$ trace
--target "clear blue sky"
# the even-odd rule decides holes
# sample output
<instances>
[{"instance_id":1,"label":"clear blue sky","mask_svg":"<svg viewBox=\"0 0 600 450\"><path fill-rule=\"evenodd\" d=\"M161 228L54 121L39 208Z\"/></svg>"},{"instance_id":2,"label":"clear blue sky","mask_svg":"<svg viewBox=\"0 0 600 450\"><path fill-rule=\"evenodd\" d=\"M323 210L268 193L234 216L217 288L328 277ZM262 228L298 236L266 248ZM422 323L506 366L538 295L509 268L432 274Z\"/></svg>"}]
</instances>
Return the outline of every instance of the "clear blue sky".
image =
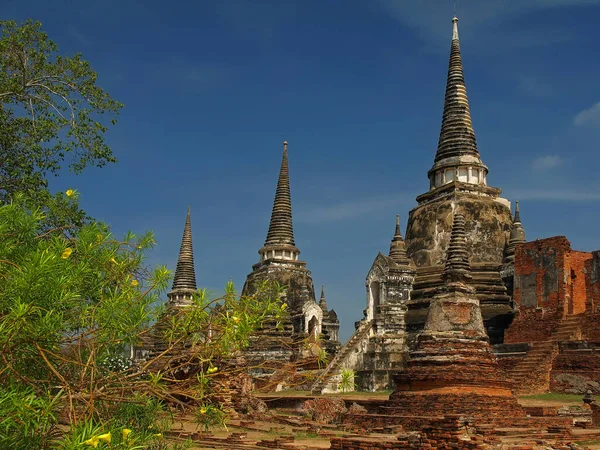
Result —
<instances>
[{"instance_id":1,"label":"clear blue sky","mask_svg":"<svg viewBox=\"0 0 600 450\"><path fill-rule=\"evenodd\" d=\"M66 176L52 182L52 189L77 188L82 194L82 205L91 215L112 224L115 233L154 231L159 243L149 262L175 266L187 205L191 205L198 284L219 291L231 275L240 289L266 236L281 155L281 141L288 140L296 241L317 285L325 284L328 304L340 314L343 340L347 339L366 304L364 279L378 250L387 252L396 214L401 213L402 227L417 195L429 189L426 174L433 161L440 126L451 33L452 0L301 0L130 1L2 0L0 14L3 19L37 19L64 53L81 52L99 74L98 83L125 104L118 124L106 136L120 163L105 168L88 170L81 177ZM600 249L600 148L600 0L458 0L457 13L468 94L481 157L490 169L488 184L502 188L507 199L520 201L522 218L529 240L565 234L577 250Z\"/></svg>"}]
</instances>

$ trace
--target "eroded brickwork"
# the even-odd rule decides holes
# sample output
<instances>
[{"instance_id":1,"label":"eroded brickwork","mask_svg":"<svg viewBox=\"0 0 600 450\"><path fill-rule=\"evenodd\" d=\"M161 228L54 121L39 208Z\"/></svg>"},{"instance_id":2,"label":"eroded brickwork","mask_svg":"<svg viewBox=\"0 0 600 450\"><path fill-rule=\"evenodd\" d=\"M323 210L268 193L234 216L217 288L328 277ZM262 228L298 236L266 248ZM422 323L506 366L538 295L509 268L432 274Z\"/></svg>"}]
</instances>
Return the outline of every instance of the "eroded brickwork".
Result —
<instances>
[{"instance_id":1,"label":"eroded brickwork","mask_svg":"<svg viewBox=\"0 0 600 450\"><path fill-rule=\"evenodd\" d=\"M545 341L551 339L553 334L558 328L561 321L569 315L585 314L589 312L589 304L593 302L591 296L592 286L599 283L591 280L593 257L592 253L581 252L572 250L569 241L563 235L519 245L515 252L515 261L514 300L517 311L513 322L505 334L505 343Z\"/></svg>"},{"instance_id":2,"label":"eroded brickwork","mask_svg":"<svg viewBox=\"0 0 600 450\"><path fill-rule=\"evenodd\" d=\"M599 251L589 253L572 250L569 241L563 235L518 245L515 252L514 267L514 297L516 313L513 322L505 334L505 342L510 344L529 343L531 348L525 357L512 368L507 360L503 365L523 392L531 393L551 390L555 392L582 393L587 391L600 392L600 331L597 325L600 318L598 306L600 288Z\"/></svg>"}]
</instances>

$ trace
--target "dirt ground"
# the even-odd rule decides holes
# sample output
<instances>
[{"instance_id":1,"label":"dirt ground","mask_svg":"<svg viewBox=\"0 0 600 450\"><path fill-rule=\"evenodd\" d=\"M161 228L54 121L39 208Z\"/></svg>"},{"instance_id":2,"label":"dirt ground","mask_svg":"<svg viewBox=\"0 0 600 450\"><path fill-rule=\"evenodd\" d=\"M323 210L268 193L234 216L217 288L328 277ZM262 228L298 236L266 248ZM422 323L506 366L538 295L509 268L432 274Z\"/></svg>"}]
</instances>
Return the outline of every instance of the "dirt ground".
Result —
<instances>
[{"instance_id":1,"label":"dirt ground","mask_svg":"<svg viewBox=\"0 0 600 450\"><path fill-rule=\"evenodd\" d=\"M169 439L180 441L193 436L195 441L191 448L195 450L206 449L232 449L230 450L257 448L256 442L263 440L276 444L277 440L282 440L282 447L272 447L303 450L320 449L326 449L330 447L330 438L337 436L346 436L350 433L334 425L326 425L308 420L298 411L287 409L276 409L271 411L274 415L274 419L269 421L258 421L232 420L228 422L227 429L217 429L211 430L212 436L197 435L200 430L191 415L177 418L173 425ZM520 398L518 402L524 406L562 406L583 405L582 400L574 396L570 398L555 398L549 394L548 398ZM350 393L331 395L335 397L358 402L372 401L379 402L388 398L389 393ZM600 429L597 440L592 430L582 430L574 429L574 434L584 433L588 439L584 443L589 449L600 450ZM315 398L308 393L296 392L282 392L284 393L256 395L266 400L275 397L304 399ZM242 439L234 441L226 439L234 433L243 433Z\"/></svg>"}]
</instances>

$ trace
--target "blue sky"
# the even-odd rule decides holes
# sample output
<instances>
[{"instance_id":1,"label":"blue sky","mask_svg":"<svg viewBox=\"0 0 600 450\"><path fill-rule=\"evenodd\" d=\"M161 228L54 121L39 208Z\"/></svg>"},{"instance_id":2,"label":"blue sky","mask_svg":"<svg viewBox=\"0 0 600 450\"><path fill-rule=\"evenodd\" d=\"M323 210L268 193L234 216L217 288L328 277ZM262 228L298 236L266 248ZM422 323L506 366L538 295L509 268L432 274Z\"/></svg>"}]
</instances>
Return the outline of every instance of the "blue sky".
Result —
<instances>
[{"instance_id":1,"label":"blue sky","mask_svg":"<svg viewBox=\"0 0 600 450\"><path fill-rule=\"evenodd\" d=\"M378 250L387 252L397 212L405 228L408 211L416 205L415 197L428 189L427 171L433 162L441 120L453 14L452 0L315 0L121 1L4 0L0 5L2 19L38 19L63 53L81 52L99 74L98 83L125 105L118 123L106 136L120 163L101 169L91 169L77 177L68 175L52 181L52 189L76 188L81 192L82 206L93 216L112 224L115 234L153 230L159 243L150 256L150 264L175 265L188 203L191 207L198 284L218 292L231 276L240 289L266 236L281 155L281 141L288 140L296 241L318 287L325 283L328 305L337 311L342 323L342 339L347 339L366 304L364 278ZM462 54L473 122L482 158L489 168L488 184L502 188L504 198L520 201L522 218L529 240L565 234L577 250L600 249L600 165L598 156L600 135L600 27L600 0L459 0L457 6Z\"/></svg>"}]
</instances>

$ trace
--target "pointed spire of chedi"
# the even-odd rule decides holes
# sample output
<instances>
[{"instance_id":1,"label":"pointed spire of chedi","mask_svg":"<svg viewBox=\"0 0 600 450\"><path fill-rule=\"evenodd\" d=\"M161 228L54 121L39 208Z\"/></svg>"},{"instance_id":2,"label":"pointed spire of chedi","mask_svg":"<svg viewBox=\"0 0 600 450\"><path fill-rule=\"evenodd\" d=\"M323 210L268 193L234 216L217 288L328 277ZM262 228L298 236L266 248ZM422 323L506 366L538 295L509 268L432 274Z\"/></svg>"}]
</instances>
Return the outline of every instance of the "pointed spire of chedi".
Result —
<instances>
[{"instance_id":1,"label":"pointed spire of chedi","mask_svg":"<svg viewBox=\"0 0 600 450\"><path fill-rule=\"evenodd\" d=\"M466 241L465 220L463 215L459 214L455 214L447 256L443 277L446 283L459 282L466 283L472 278L471 273L468 252L466 246Z\"/></svg>"},{"instance_id":2,"label":"pointed spire of chedi","mask_svg":"<svg viewBox=\"0 0 600 450\"><path fill-rule=\"evenodd\" d=\"M475 135L472 124L463 70L458 34L458 18L453 17L453 31L445 97L442 123L437 152L435 159L436 162L444 158L468 154L479 157Z\"/></svg>"},{"instance_id":3,"label":"pointed spire of chedi","mask_svg":"<svg viewBox=\"0 0 600 450\"><path fill-rule=\"evenodd\" d=\"M259 250L262 260L271 259L277 259L296 260L300 252L295 246L293 229L290 184L288 161L288 144L285 140L283 143L283 154L272 212L271 218L267 235L263 248Z\"/></svg>"},{"instance_id":4,"label":"pointed spire of chedi","mask_svg":"<svg viewBox=\"0 0 600 450\"><path fill-rule=\"evenodd\" d=\"M485 184L486 180L487 168L481 161L477 145L476 138L472 123L463 70L458 33L458 17L452 18L453 28L448 71L442 122L437 150L433 166L429 173L432 187L438 187L455 180L473 184Z\"/></svg>"},{"instance_id":5,"label":"pointed spire of chedi","mask_svg":"<svg viewBox=\"0 0 600 450\"><path fill-rule=\"evenodd\" d=\"M327 312L327 305L325 297L324 289L324 285L322 285L321 294L319 302L319 306L321 307L322 311Z\"/></svg>"},{"instance_id":6,"label":"pointed spire of chedi","mask_svg":"<svg viewBox=\"0 0 600 450\"><path fill-rule=\"evenodd\" d=\"M174 277L172 289L168 296L170 301L178 303L178 301L191 298L191 296L197 289L195 273L193 256L192 235L191 226L190 207L188 207L184 230L179 255Z\"/></svg>"},{"instance_id":7,"label":"pointed spire of chedi","mask_svg":"<svg viewBox=\"0 0 600 450\"><path fill-rule=\"evenodd\" d=\"M409 263L406 252L406 245L402 237L400 230L400 219L398 214L396 217L396 224L395 231L394 235L390 244L390 248L389 255L397 264L402 265L408 265Z\"/></svg>"},{"instance_id":8,"label":"pointed spire of chedi","mask_svg":"<svg viewBox=\"0 0 600 450\"><path fill-rule=\"evenodd\" d=\"M515 207L515 215L514 213L513 223L511 227L508 245L508 250L507 255L509 258L513 256L516 248L517 244L524 243L526 242L526 238L525 231L522 225L520 217L519 204L517 200Z\"/></svg>"},{"instance_id":9,"label":"pointed spire of chedi","mask_svg":"<svg viewBox=\"0 0 600 450\"><path fill-rule=\"evenodd\" d=\"M275 197L272 212L270 224L265 243L265 246L272 244L279 244L294 245L294 240L292 216L288 159L287 141L283 141L283 155Z\"/></svg>"}]
</instances>

